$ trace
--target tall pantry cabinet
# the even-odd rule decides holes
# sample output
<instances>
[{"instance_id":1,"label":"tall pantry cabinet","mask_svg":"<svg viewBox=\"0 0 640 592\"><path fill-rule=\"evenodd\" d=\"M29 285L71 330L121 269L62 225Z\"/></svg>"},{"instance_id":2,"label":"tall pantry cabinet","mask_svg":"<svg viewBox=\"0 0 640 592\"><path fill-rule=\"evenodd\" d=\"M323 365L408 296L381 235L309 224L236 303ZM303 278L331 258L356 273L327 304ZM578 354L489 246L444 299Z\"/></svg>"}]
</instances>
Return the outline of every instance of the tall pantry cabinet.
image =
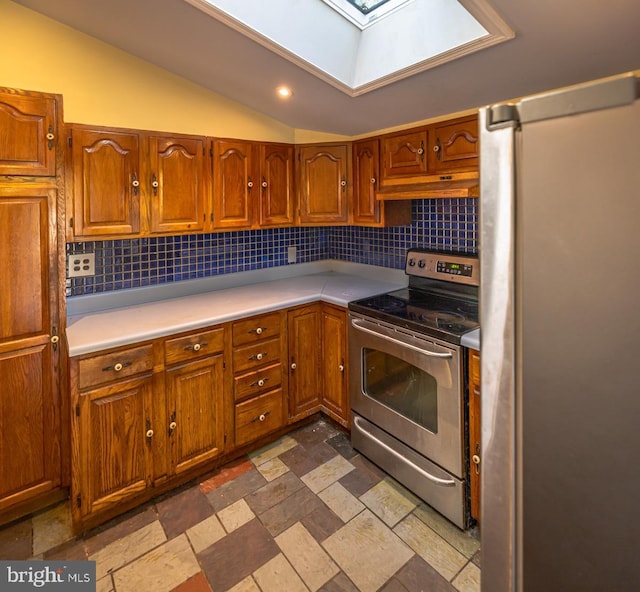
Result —
<instances>
[{"instance_id":1,"label":"tall pantry cabinet","mask_svg":"<svg viewBox=\"0 0 640 592\"><path fill-rule=\"evenodd\" d=\"M0 404L0 524L66 496L67 468L64 462L67 436L62 426L67 409L60 387L61 372L64 367L64 260L62 153L60 141L62 126L62 97L58 95L0 88L0 262Z\"/></svg>"}]
</instances>

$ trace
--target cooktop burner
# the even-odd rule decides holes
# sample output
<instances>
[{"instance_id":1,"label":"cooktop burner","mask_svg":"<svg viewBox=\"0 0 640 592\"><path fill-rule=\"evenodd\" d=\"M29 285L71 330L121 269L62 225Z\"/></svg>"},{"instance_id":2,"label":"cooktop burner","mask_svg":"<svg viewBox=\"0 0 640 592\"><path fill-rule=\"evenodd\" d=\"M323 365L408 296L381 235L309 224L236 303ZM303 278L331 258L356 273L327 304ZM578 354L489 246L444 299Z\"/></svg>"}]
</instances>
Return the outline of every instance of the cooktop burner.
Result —
<instances>
[{"instance_id":1,"label":"cooktop burner","mask_svg":"<svg viewBox=\"0 0 640 592\"><path fill-rule=\"evenodd\" d=\"M478 293L477 258L412 249L407 253L406 272L410 276L408 288L366 298L349 303L349 309L392 324L454 343L459 343L462 335L479 327L478 306Z\"/></svg>"}]
</instances>

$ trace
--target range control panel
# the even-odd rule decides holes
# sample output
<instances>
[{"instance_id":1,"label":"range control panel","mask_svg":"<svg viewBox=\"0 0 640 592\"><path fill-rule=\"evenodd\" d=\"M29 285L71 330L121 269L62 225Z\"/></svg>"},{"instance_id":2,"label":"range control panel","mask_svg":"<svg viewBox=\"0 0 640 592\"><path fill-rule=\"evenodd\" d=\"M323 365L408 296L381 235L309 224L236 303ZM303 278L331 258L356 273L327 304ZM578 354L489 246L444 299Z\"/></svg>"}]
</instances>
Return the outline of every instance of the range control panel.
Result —
<instances>
[{"instance_id":1,"label":"range control panel","mask_svg":"<svg viewBox=\"0 0 640 592\"><path fill-rule=\"evenodd\" d=\"M407 253L405 267L405 272L409 275L459 283L475 286L479 286L480 274L479 260L477 256L463 255L452 253L431 251L419 249L410 249Z\"/></svg>"}]
</instances>

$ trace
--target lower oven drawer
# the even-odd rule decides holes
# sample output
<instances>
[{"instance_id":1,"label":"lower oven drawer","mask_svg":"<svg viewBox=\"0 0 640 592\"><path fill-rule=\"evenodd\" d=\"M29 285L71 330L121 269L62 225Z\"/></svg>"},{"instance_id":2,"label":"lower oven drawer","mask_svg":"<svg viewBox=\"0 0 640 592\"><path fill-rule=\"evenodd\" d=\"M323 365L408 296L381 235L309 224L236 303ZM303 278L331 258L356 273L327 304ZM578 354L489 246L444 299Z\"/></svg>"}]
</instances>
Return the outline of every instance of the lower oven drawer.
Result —
<instances>
[{"instance_id":1,"label":"lower oven drawer","mask_svg":"<svg viewBox=\"0 0 640 592\"><path fill-rule=\"evenodd\" d=\"M395 438L354 412L352 421L351 438L352 446L383 469L419 497L463 530L468 526L466 506L465 482L451 475Z\"/></svg>"}]
</instances>

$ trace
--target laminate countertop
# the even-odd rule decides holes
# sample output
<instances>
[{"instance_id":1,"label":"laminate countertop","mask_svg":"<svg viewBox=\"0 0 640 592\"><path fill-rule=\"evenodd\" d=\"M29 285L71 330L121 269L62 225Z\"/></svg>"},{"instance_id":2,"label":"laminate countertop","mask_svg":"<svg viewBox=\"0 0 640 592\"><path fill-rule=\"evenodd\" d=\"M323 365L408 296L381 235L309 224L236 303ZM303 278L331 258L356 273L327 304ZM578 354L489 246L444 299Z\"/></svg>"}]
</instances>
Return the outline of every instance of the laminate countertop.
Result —
<instances>
[{"instance_id":1,"label":"laminate countertop","mask_svg":"<svg viewBox=\"0 0 640 592\"><path fill-rule=\"evenodd\" d=\"M315 273L214 290L81 314L69 314L66 332L66 337L70 356L81 355L218 324L246 317L316 301L323 301L346 307L349 301L402 288L406 284L400 274L386 274L390 281L378 277L374 274L356 274L325 271L320 273Z\"/></svg>"}]
</instances>

